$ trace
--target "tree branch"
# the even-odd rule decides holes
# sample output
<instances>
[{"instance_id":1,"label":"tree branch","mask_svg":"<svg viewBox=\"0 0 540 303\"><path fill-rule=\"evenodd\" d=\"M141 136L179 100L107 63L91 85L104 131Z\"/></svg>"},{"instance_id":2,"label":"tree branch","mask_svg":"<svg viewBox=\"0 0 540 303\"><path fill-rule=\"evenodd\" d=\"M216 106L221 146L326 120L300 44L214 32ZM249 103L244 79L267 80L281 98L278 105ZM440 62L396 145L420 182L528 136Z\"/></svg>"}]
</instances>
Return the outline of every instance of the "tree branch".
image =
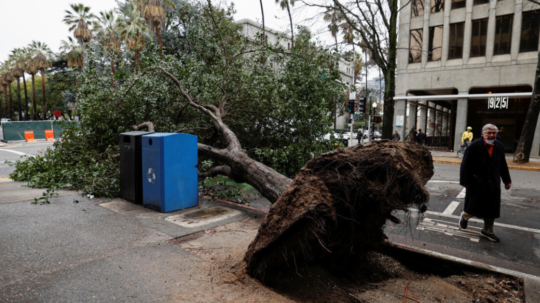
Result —
<instances>
[{"instance_id":1,"label":"tree branch","mask_svg":"<svg viewBox=\"0 0 540 303\"><path fill-rule=\"evenodd\" d=\"M153 122L147 121L149 122L144 122L138 125L134 125L131 127L135 130L138 130L145 127L147 128L149 132L155 132L154 127L154 126Z\"/></svg>"}]
</instances>

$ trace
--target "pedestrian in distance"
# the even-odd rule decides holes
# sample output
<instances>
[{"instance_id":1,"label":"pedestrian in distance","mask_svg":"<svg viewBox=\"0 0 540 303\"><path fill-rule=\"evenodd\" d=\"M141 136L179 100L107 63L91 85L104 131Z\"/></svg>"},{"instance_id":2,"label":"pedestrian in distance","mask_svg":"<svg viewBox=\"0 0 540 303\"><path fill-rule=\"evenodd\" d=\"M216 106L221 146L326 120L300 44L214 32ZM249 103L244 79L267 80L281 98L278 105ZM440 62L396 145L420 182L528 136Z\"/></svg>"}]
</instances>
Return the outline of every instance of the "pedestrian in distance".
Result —
<instances>
[{"instance_id":1,"label":"pedestrian in distance","mask_svg":"<svg viewBox=\"0 0 540 303\"><path fill-rule=\"evenodd\" d=\"M484 226L480 234L493 242L499 242L500 240L494 233L494 220L500 217L501 191L501 178L507 191L511 188L512 183L504 152L504 147L501 142L496 140L498 130L496 126L492 124L486 124L482 130L482 139L471 142L465 151L461 165L460 172L460 184L466 188L465 205L459 221L460 229L466 229L468 220L473 217L484 219Z\"/></svg>"},{"instance_id":2,"label":"pedestrian in distance","mask_svg":"<svg viewBox=\"0 0 540 303\"><path fill-rule=\"evenodd\" d=\"M357 131L357 138L359 141L359 143L362 138L362 130L359 128Z\"/></svg>"},{"instance_id":3,"label":"pedestrian in distance","mask_svg":"<svg viewBox=\"0 0 540 303\"><path fill-rule=\"evenodd\" d=\"M425 140L426 138L426 134L422 132L422 129L419 129L417 135L416 134L417 143L423 145L424 145Z\"/></svg>"},{"instance_id":4,"label":"pedestrian in distance","mask_svg":"<svg viewBox=\"0 0 540 303\"><path fill-rule=\"evenodd\" d=\"M399 134L397 130L396 130L392 137L392 141L400 141L400 139L401 139Z\"/></svg>"},{"instance_id":5,"label":"pedestrian in distance","mask_svg":"<svg viewBox=\"0 0 540 303\"><path fill-rule=\"evenodd\" d=\"M462 134L461 146L465 146L465 140L468 139L468 142L471 142L473 138L472 127L468 126L466 131Z\"/></svg>"}]
</instances>

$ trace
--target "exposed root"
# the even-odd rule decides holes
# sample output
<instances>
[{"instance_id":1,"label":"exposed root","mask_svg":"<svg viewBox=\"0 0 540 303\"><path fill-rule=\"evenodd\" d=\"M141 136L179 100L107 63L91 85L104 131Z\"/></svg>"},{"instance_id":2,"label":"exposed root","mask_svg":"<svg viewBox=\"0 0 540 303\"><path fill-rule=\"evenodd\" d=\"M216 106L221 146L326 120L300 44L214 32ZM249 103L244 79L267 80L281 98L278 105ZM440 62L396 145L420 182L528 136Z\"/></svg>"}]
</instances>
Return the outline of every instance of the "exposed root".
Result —
<instances>
[{"instance_id":1,"label":"exposed root","mask_svg":"<svg viewBox=\"0 0 540 303\"><path fill-rule=\"evenodd\" d=\"M272 207L256 238L251 244L245 257L248 273L262 279L267 271L278 271L302 264L296 262L309 262L318 259L337 270L350 268L352 262L358 262L372 246L387 239L382 229L388 219L396 223L401 221L391 214L396 210L408 210L411 206L424 211L429 195L424 186L433 174L433 165L431 155L426 148L417 144L382 141L366 145L333 151L309 161L295 178L292 184Z\"/></svg>"}]
</instances>

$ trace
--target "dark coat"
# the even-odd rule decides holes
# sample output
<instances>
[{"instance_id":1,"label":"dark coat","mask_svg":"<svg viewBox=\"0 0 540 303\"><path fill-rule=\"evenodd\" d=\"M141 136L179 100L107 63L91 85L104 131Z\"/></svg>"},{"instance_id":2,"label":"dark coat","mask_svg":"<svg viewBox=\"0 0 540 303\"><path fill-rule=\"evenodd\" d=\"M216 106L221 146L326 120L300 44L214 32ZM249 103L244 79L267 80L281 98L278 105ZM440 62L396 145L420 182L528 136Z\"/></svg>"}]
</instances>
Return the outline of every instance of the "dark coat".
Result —
<instances>
[{"instance_id":1,"label":"dark coat","mask_svg":"<svg viewBox=\"0 0 540 303\"><path fill-rule=\"evenodd\" d=\"M465 151L461 165L460 174L460 184L467 187L465 201L464 211L469 214L479 218L500 218L501 191L501 177L505 184L511 183L511 179L505 157L503 144L496 140L491 158L482 138L472 142Z\"/></svg>"},{"instance_id":2,"label":"dark coat","mask_svg":"<svg viewBox=\"0 0 540 303\"><path fill-rule=\"evenodd\" d=\"M423 144L426 138L426 137L425 133L419 132L417 134L416 140L417 138L417 143L419 144Z\"/></svg>"}]
</instances>

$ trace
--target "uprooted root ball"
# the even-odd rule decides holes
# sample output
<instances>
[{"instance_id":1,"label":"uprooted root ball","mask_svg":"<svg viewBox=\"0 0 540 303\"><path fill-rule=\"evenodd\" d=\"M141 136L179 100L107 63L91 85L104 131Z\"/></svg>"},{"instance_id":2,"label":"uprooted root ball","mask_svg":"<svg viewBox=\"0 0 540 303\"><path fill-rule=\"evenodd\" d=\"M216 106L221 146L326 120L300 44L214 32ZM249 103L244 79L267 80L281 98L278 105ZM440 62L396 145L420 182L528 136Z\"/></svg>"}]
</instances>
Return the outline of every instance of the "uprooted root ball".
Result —
<instances>
[{"instance_id":1,"label":"uprooted root ball","mask_svg":"<svg viewBox=\"0 0 540 303\"><path fill-rule=\"evenodd\" d=\"M311 160L304 166L291 185L272 206L254 241L250 245L245 257L248 272L257 278L263 278L266 273L291 268L296 268L303 263L318 260L338 270L347 268L352 262L359 261L372 246L385 240L383 229L387 219L399 222L391 213L395 210L407 210L412 207L424 211L430 196L424 186L433 174L433 166L431 154L425 147L412 143L401 143L382 141L368 145L336 150Z\"/></svg>"}]
</instances>

